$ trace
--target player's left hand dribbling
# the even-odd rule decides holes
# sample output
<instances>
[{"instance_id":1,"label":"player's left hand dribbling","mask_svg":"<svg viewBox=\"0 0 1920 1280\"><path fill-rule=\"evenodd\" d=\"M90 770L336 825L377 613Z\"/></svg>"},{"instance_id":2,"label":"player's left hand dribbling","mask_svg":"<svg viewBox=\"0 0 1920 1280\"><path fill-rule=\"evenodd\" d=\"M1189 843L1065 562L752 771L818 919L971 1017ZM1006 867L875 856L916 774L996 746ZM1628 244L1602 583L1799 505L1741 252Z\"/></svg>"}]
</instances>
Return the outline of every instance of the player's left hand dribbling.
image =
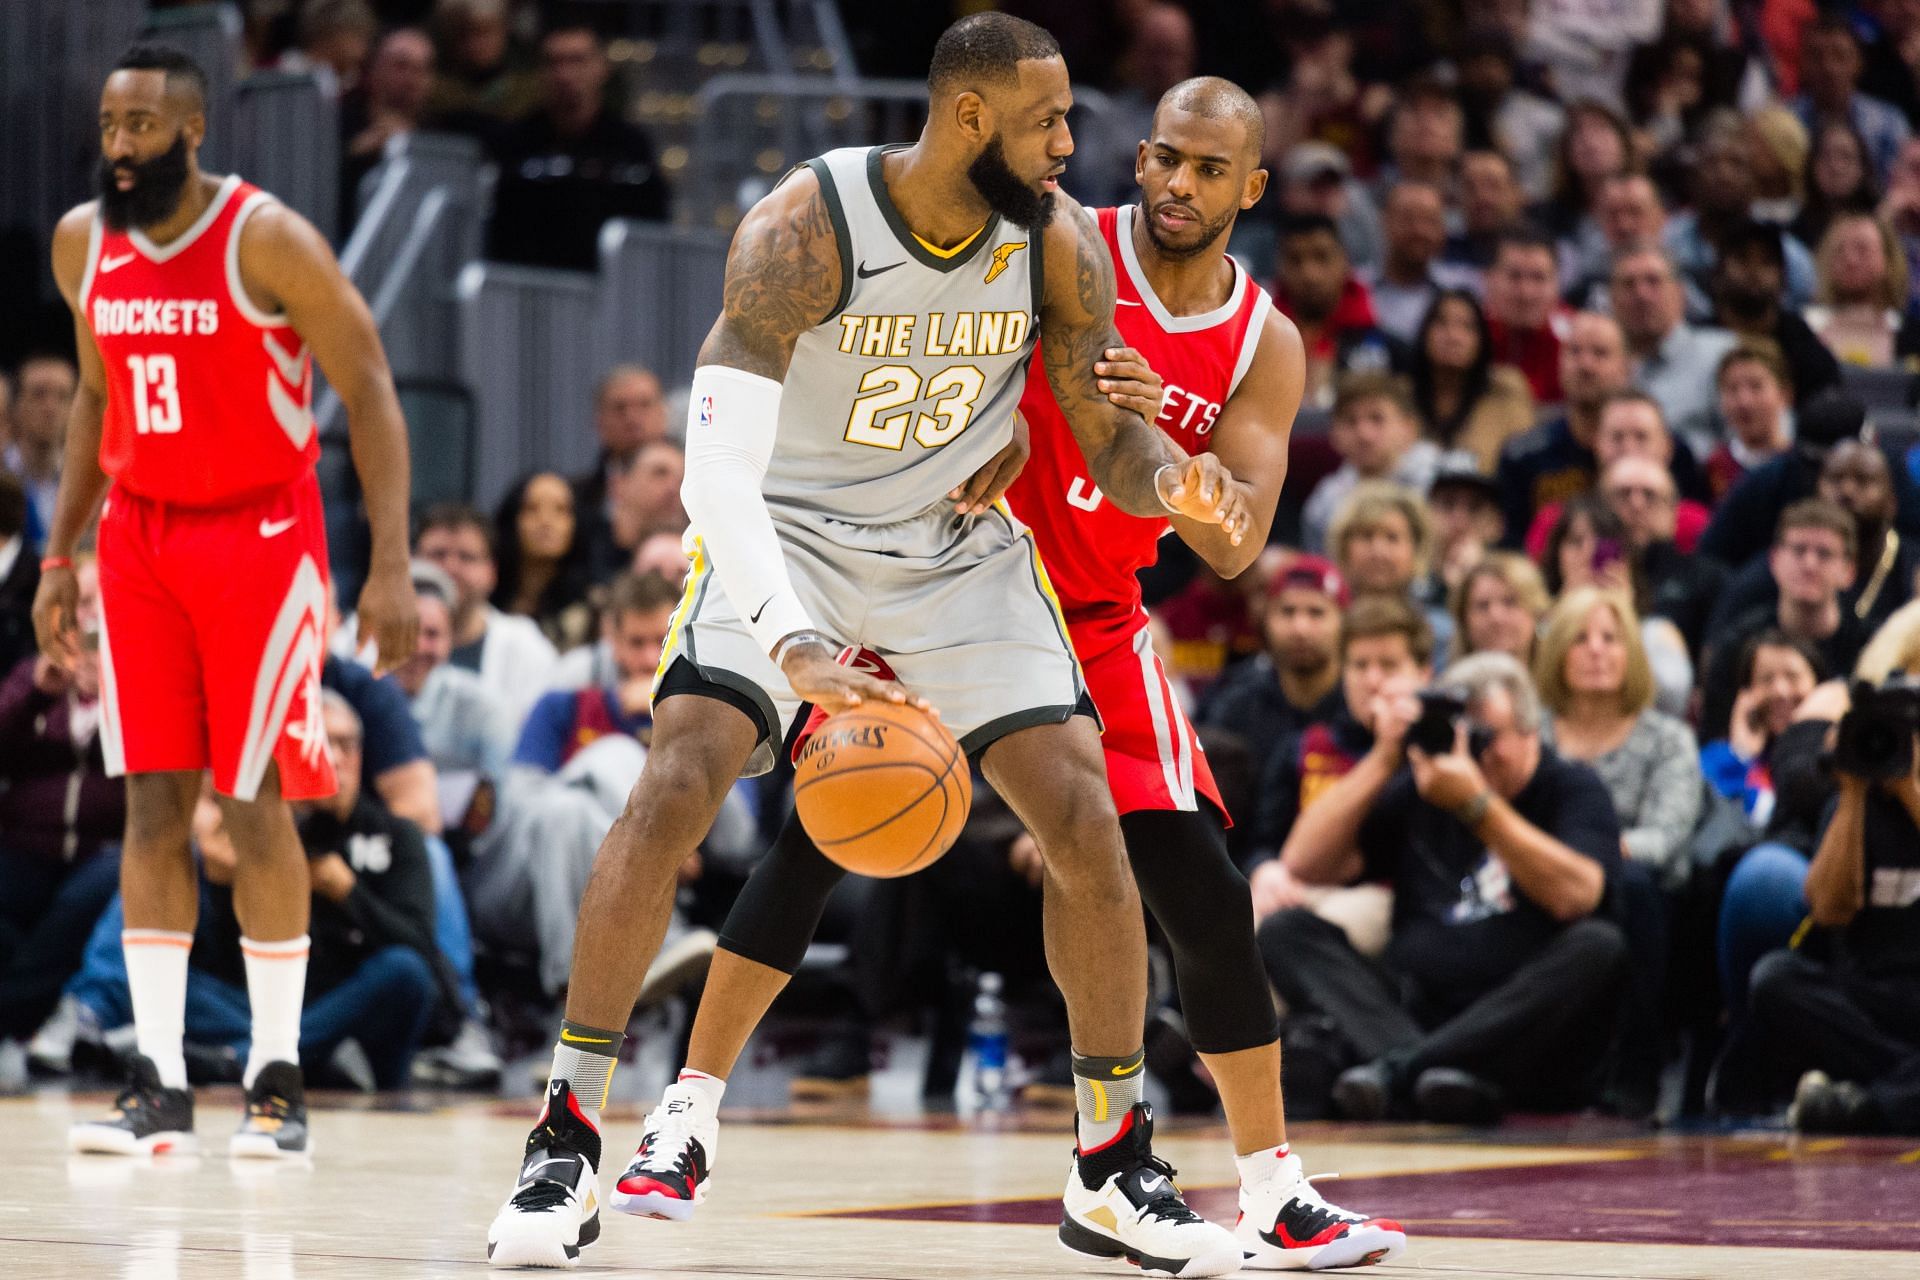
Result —
<instances>
[{"instance_id":1,"label":"player's left hand dribbling","mask_svg":"<svg viewBox=\"0 0 1920 1280\"><path fill-rule=\"evenodd\" d=\"M406 566L394 569L371 571L360 595L358 605L359 636L362 643L371 637L377 649L376 674L384 674L413 656L416 648L418 619L417 605Z\"/></svg>"},{"instance_id":2,"label":"player's left hand dribbling","mask_svg":"<svg viewBox=\"0 0 1920 1280\"><path fill-rule=\"evenodd\" d=\"M1220 525L1234 546L1240 545L1251 525L1250 502L1252 495L1249 487L1233 478L1212 454L1199 454L1188 459L1161 491L1166 503L1175 513L1202 523Z\"/></svg>"}]
</instances>

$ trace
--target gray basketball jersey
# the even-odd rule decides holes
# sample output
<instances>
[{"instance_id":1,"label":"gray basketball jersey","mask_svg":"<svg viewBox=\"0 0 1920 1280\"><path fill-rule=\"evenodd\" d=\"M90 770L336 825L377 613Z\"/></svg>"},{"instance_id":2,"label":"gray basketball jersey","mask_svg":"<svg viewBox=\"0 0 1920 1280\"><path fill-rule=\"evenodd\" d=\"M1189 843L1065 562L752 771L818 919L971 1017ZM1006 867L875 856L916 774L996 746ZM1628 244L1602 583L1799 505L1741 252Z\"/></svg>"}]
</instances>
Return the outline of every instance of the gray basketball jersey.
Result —
<instances>
[{"instance_id":1,"label":"gray basketball jersey","mask_svg":"<svg viewBox=\"0 0 1920 1280\"><path fill-rule=\"evenodd\" d=\"M762 490L771 508L797 510L859 525L907 521L941 501L1007 444L1038 330L1042 276L1040 237L993 216L974 239L946 257L916 239L892 202L881 174L883 148L847 148L807 162L819 180L839 244L842 280L839 302L825 321L799 338L784 383L777 437Z\"/></svg>"}]
</instances>

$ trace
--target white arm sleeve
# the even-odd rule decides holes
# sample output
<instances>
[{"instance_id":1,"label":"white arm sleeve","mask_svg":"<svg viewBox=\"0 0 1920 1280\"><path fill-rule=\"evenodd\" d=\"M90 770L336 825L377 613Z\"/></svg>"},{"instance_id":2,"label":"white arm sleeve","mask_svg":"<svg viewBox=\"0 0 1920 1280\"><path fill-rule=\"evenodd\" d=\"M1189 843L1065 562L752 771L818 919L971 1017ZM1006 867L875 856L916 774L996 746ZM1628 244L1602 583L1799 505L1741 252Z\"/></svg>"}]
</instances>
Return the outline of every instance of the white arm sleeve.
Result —
<instances>
[{"instance_id":1,"label":"white arm sleeve","mask_svg":"<svg viewBox=\"0 0 1920 1280\"><path fill-rule=\"evenodd\" d=\"M695 534L705 546L727 596L763 651L770 654L780 639L795 632L815 629L793 588L781 548L762 495L762 484L775 443L782 385L770 379L722 365L702 365L694 372L689 402L682 500Z\"/></svg>"}]
</instances>

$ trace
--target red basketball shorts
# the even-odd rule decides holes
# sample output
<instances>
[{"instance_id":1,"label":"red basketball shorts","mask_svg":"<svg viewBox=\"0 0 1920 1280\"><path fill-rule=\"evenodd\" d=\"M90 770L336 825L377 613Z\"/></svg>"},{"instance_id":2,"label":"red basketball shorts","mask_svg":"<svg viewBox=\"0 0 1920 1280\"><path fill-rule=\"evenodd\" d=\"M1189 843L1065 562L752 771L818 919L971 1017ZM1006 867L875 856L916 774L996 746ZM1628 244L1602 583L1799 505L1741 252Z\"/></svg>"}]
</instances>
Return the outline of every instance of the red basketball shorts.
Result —
<instances>
[{"instance_id":1,"label":"red basketball shorts","mask_svg":"<svg viewBox=\"0 0 1920 1280\"><path fill-rule=\"evenodd\" d=\"M210 510L148 501L115 485L104 503L97 545L101 596L102 738L108 769L112 775L211 768L217 791L241 800L255 799L271 762L278 765L281 795L290 800L331 796L337 786L323 728L320 673L326 647L328 566L318 482L309 475L255 501Z\"/></svg>"},{"instance_id":2,"label":"red basketball shorts","mask_svg":"<svg viewBox=\"0 0 1920 1280\"><path fill-rule=\"evenodd\" d=\"M1082 658L1083 677L1104 725L1102 740L1111 792L1121 814L1143 810L1197 811L1202 797L1226 818L1226 809L1201 746L1151 645L1150 635L1144 626L1126 643L1112 647L1090 662Z\"/></svg>"}]
</instances>

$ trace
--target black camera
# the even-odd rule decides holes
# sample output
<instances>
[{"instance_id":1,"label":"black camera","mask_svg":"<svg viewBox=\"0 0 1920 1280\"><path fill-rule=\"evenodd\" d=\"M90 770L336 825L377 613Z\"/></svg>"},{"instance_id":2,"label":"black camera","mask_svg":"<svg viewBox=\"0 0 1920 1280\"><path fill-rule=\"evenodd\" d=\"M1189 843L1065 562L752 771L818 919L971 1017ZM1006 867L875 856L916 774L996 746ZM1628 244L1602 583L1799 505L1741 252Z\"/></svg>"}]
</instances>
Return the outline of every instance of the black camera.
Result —
<instances>
[{"instance_id":1,"label":"black camera","mask_svg":"<svg viewBox=\"0 0 1920 1280\"><path fill-rule=\"evenodd\" d=\"M1920 679L1897 671L1878 687L1863 681L1854 681L1850 693L1850 708L1840 719L1832 758L1835 770L1867 781L1890 780L1912 772L1914 764L1914 735L1920 731Z\"/></svg>"},{"instance_id":2,"label":"black camera","mask_svg":"<svg viewBox=\"0 0 1920 1280\"><path fill-rule=\"evenodd\" d=\"M1430 755L1446 754L1454 749L1457 725L1468 722L1468 750L1476 759L1492 744L1492 732L1467 720L1467 698L1460 692L1447 689L1427 689L1417 694L1421 712L1406 731L1405 742Z\"/></svg>"}]
</instances>

